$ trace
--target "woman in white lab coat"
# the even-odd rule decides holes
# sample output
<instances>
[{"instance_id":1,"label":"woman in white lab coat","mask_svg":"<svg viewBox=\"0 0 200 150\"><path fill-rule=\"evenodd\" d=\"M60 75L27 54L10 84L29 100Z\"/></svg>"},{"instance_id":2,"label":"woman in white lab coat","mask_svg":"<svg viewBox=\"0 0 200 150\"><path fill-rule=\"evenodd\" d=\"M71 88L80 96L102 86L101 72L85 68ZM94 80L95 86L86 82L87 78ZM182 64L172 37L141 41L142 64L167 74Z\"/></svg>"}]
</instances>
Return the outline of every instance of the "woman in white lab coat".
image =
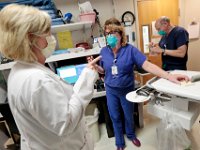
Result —
<instances>
[{"instance_id":1,"label":"woman in white lab coat","mask_svg":"<svg viewBox=\"0 0 200 150\"><path fill-rule=\"evenodd\" d=\"M92 141L89 137L83 116L86 107L89 103L92 97L94 84L98 76L98 75L95 69L95 63L100 59L98 58L90 63L83 71L74 87L66 83L59 77L46 67L44 66L46 58L50 56L54 50L56 45L56 40L51 34L51 20L48 14L33 7L13 4L11 4L3 8L0 13L0 50L5 57L15 60L16 64L12 68L8 80L8 98L10 107L21 135L21 150L94 150Z\"/></svg>"}]
</instances>

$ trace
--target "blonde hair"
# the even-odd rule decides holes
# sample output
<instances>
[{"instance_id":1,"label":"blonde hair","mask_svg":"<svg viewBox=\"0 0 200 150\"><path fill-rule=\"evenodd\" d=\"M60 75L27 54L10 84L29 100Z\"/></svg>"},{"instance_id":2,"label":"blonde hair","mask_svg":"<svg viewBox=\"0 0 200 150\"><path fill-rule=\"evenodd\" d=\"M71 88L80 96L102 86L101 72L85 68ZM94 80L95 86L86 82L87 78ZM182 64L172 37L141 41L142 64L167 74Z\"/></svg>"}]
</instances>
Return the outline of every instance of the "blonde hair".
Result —
<instances>
[{"instance_id":1,"label":"blonde hair","mask_svg":"<svg viewBox=\"0 0 200 150\"><path fill-rule=\"evenodd\" d=\"M51 28L51 19L49 15L45 12L31 6L19 5L15 4L11 4L6 6L0 11L0 50L2 54L6 57L10 59L25 61L30 62L36 61L37 59L35 55L31 49L31 42L29 38L29 34L33 33L38 34L42 34L49 33Z\"/></svg>"},{"instance_id":2,"label":"blonde hair","mask_svg":"<svg viewBox=\"0 0 200 150\"><path fill-rule=\"evenodd\" d=\"M124 28L121 24L119 20L115 18L111 18L107 20L106 21L104 25L104 31L107 29L111 30L109 31L114 31L118 32L121 36L121 45L124 46L127 44L127 39Z\"/></svg>"}]
</instances>

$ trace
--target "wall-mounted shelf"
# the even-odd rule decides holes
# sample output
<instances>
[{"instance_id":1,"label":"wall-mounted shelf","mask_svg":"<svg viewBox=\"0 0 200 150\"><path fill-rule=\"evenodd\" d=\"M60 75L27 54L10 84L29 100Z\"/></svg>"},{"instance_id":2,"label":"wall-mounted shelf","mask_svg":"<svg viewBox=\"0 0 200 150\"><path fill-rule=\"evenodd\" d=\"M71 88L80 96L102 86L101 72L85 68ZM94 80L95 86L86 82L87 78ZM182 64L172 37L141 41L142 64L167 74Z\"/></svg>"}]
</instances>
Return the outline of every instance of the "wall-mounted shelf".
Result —
<instances>
[{"instance_id":1,"label":"wall-mounted shelf","mask_svg":"<svg viewBox=\"0 0 200 150\"><path fill-rule=\"evenodd\" d=\"M67 24L62 25L58 25L52 26L51 31L53 33L62 32L67 30L68 31L73 31L83 29L91 28L92 23L91 21L88 21L84 22L79 22Z\"/></svg>"},{"instance_id":2,"label":"wall-mounted shelf","mask_svg":"<svg viewBox=\"0 0 200 150\"><path fill-rule=\"evenodd\" d=\"M100 48L93 48L95 49L83 50L79 52L74 52L62 54L53 55L51 56L47 59L46 58L46 63L58 61L63 60L76 58L81 57L93 55L95 55L99 54L100 50ZM11 62L4 64L0 64L0 70L10 69L15 63L16 62Z\"/></svg>"},{"instance_id":3,"label":"wall-mounted shelf","mask_svg":"<svg viewBox=\"0 0 200 150\"><path fill-rule=\"evenodd\" d=\"M61 54L53 55L46 60L46 63L58 61L63 60L69 59L82 57L87 56L99 54L100 50L100 48L93 48L95 49L83 50L79 52L74 52Z\"/></svg>"},{"instance_id":4,"label":"wall-mounted shelf","mask_svg":"<svg viewBox=\"0 0 200 150\"><path fill-rule=\"evenodd\" d=\"M99 54L100 50L98 47L97 49L93 49L77 52L79 53L71 53L61 54L53 55L46 60L47 63L61 60L70 59L74 58L87 56L92 55ZM79 22L67 24L62 25L58 25L52 26L51 32L53 33L62 32L67 30L69 31L73 31L83 29L91 28L92 22L88 21L84 21L86 22ZM4 64L0 64L0 70L10 69L15 63L16 62L11 62Z\"/></svg>"}]
</instances>

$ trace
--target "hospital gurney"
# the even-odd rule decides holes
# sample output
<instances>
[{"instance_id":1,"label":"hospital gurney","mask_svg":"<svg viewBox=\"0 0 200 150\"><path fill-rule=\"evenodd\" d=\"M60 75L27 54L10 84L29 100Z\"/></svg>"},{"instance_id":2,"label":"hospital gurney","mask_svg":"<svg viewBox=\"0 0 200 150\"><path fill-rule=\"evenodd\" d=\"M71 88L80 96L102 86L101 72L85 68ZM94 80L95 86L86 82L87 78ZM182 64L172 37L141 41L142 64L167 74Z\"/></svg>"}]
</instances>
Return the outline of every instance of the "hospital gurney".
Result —
<instances>
[{"instance_id":1,"label":"hospital gurney","mask_svg":"<svg viewBox=\"0 0 200 150\"><path fill-rule=\"evenodd\" d=\"M147 82L145 86L142 87L135 91L128 93L126 97L129 101L136 102L141 103L139 102L149 101L148 105L147 106L147 112L151 114L160 118L162 118L168 114L172 115L175 119L177 119L183 128L189 130L193 127L192 126L196 120L199 115L200 111L200 72L192 71L186 71L174 70L176 71L172 71L169 73L176 74L184 74L188 76L192 79L193 82L184 83L180 85L171 82L165 79L161 78L155 77Z\"/></svg>"}]
</instances>

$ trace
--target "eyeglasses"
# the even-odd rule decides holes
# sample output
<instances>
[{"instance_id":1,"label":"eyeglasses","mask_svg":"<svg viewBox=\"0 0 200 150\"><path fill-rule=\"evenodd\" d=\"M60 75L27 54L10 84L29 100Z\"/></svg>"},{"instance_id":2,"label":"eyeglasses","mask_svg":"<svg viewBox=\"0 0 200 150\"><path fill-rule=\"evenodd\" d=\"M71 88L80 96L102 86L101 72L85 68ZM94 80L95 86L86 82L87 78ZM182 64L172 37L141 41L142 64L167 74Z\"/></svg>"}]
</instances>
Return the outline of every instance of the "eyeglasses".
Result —
<instances>
[{"instance_id":1,"label":"eyeglasses","mask_svg":"<svg viewBox=\"0 0 200 150\"><path fill-rule=\"evenodd\" d=\"M115 34L120 32L116 31L111 31L109 32L104 32L104 34L105 36Z\"/></svg>"}]
</instances>

